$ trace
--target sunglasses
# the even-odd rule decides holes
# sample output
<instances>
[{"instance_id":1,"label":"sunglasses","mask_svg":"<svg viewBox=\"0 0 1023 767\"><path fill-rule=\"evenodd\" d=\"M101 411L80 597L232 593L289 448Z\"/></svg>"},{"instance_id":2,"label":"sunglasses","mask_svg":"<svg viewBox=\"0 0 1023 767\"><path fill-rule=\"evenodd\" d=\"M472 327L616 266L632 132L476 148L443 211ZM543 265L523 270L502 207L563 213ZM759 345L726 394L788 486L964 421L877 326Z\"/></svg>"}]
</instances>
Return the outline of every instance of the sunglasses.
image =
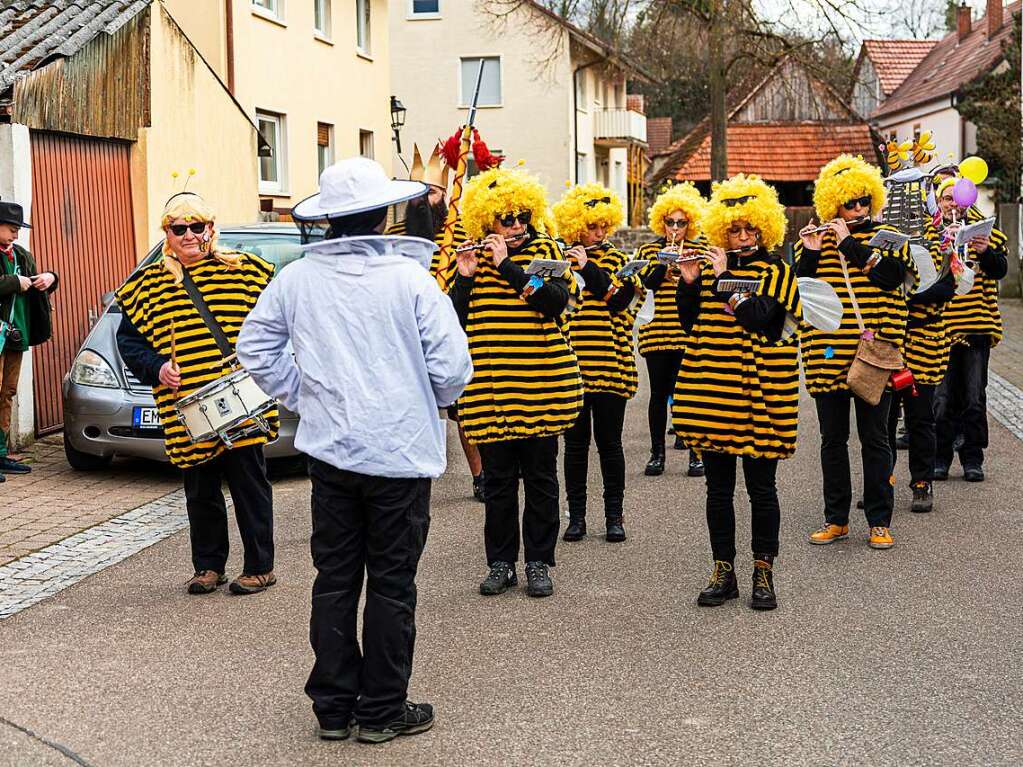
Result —
<instances>
[{"instance_id":1,"label":"sunglasses","mask_svg":"<svg viewBox=\"0 0 1023 767\"><path fill-rule=\"evenodd\" d=\"M606 197L596 199L592 199L584 202L584 206L589 208L593 208L597 205L602 203L605 204L610 204L612 199L608 196L604 196Z\"/></svg>"},{"instance_id":2,"label":"sunglasses","mask_svg":"<svg viewBox=\"0 0 1023 767\"><path fill-rule=\"evenodd\" d=\"M738 198L722 199L721 203L727 207L734 207L745 203L756 198L756 195L746 195Z\"/></svg>"},{"instance_id":3,"label":"sunglasses","mask_svg":"<svg viewBox=\"0 0 1023 767\"><path fill-rule=\"evenodd\" d=\"M517 222L524 225L528 225L531 220L531 211L526 210L518 213L508 213L502 216L495 217L497 221L506 227L511 227Z\"/></svg>"},{"instance_id":4,"label":"sunglasses","mask_svg":"<svg viewBox=\"0 0 1023 767\"><path fill-rule=\"evenodd\" d=\"M683 228L687 227L689 222L687 219L683 218L671 219L673 218L665 218L664 223L667 228Z\"/></svg>"},{"instance_id":5,"label":"sunglasses","mask_svg":"<svg viewBox=\"0 0 1023 767\"><path fill-rule=\"evenodd\" d=\"M178 237L183 237L187 231L191 231L193 234L198 235L202 234L205 230L208 222L194 222L190 224L173 224L168 227L173 234Z\"/></svg>"},{"instance_id":6,"label":"sunglasses","mask_svg":"<svg viewBox=\"0 0 1023 767\"><path fill-rule=\"evenodd\" d=\"M737 226L732 225L727 231L730 234L734 235L747 234L754 237L759 235L759 230L755 227L747 225Z\"/></svg>"},{"instance_id":7,"label":"sunglasses","mask_svg":"<svg viewBox=\"0 0 1023 767\"><path fill-rule=\"evenodd\" d=\"M871 203L871 198L870 194L862 197L850 200L844 203L843 204L843 208L848 211L854 210L857 206L865 208L869 208Z\"/></svg>"}]
</instances>

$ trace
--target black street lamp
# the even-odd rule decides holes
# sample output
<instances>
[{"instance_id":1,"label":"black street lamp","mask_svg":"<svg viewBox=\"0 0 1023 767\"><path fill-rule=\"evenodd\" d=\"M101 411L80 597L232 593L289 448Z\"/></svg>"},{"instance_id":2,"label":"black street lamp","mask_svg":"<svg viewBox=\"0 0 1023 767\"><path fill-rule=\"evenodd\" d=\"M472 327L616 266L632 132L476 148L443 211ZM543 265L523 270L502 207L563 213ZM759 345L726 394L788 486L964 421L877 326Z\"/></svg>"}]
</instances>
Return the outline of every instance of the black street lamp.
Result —
<instances>
[{"instance_id":1,"label":"black street lamp","mask_svg":"<svg viewBox=\"0 0 1023 767\"><path fill-rule=\"evenodd\" d=\"M396 145L396 150L399 156L401 155L400 133L400 129L404 126L405 122L406 109L397 97L392 95L390 99L391 126L393 133L393 139Z\"/></svg>"}]
</instances>

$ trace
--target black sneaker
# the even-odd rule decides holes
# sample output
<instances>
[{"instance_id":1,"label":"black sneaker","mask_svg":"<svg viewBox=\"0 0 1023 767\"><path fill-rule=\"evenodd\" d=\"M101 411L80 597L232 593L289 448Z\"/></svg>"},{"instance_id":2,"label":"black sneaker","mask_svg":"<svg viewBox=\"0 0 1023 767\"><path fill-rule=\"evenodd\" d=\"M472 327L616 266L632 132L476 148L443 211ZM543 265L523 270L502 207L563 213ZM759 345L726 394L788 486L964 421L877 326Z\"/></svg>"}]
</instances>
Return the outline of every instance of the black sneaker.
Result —
<instances>
[{"instance_id":1,"label":"black sneaker","mask_svg":"<svg viewBox=\"0 0 1023 767\"><path fill-rule=\"evenodd\" d=\"M687 474L690 477L701 477L705 476L705 466L699 455L692 451L690 451L689 464Z\"/></svg>"},{"instance_id":2,"label":"black sneaker","mask_svg":"<svg viewBox=\"0 0 1023 767\"><path fill-rule=\"evenodd\" d=\"M586 525L585 518L577 517L570 517L569 523L563 535L563 540L567 542L575 542L580 540L586 536Z\"/></svg>"},{"instance_id":3,"label":"black sneaker","mask_svg":"<svg viewBox=\"0 0 1023 767\"><path fill-rule=\"evenodd\" d=\"M317 730L317 734L320 739L330 741L336 741L345 740L350 737L356 723L353 717L345 725L339 726L335 723L324 721L320 721Z\"/></svg>"},{"instance_id":4,"label":"black sneaker","mask_svg":"<svg viewBox=\"0 0 1023 767\"><path fill-rule=\"evenodd\" d=\"M750 607L755 610L772 610L777 608L777 600L773 584L773 566L771 557L755 555L754 568L752 579L752 595Z\"/></svg>"},{"instance_id":5,"label":"black sneaker","mask_svg":"<svg viewBox=\"0 0 1023 767\"><path fill-rule=\"evenodd\" d=\"M0 473L7 474L27 474L31 473L31 467L24 463L12 459L5 456L0 458Z\"/></svg>"},{"instance_id":6,"label":"black sneaker","mask_svg":"<svg viewBox=\"0 0 1023 767\"><path fill-rule=\"evenodd\" d=\"M497 595L505 592L508 587L516 586L518 582L514 566L508 562L497 561L491 564L489 574L481 584L479 588L480 594L487 596Z\"/></svg>"},{"instance_id":7,"label":"black sneaker","mask_svg":"<svg viewBox=\"0 0 1023 767\"><path fill-rule=\"evenodd\" d=\"M484 479L484 475L482 471L480 474L473 477L473 495L476 500L481 503L485 503Z\"/></svg>"},{"instance_id":8,"label":"black sneaker","mask_svg":"<svg viewBox=\"0 0 1023 767\"><path fill-rule=\"evenodd\" d=\"M417 734L428 731L434 725L434 713L432 705L425 703L416 704L406 701L400 716L383 727L360 726L357 738L359 742L377 744L387 742L397 737Z\"/></svg>"},{"instance_id":9,"label":"black sneaker","mask_svg":"<svg viewBox=\"0 0 1023 767\"><path fill-rule=\"evenodd\" d=\"M700 606L721 606L728 600L738 598L739 594L733 564L725 561L715 560L714 567L708 586L701 591L697 601Z\"/></svg>"},{"instance_id":10,"label":"black sneaker","mask_svg":"<svg viewBox=\"0 0 1023 767\"><path fill-rule=\"evenodd\" d=\"M606 518L606 533L605 537L606 541L611 543L624 542L626 538L623 522L623 518L619 516Z\"/></svg>"},{"instance_id":11,"label":"black sneaker","mask_svg":"<svg viewBox=\"0 0 1023 767\"><path fill-rule=\"evenodd\" d=\"M943 464L936 464L933 471L933 479L936 481L948 481L950 466Z\"/></svg>"},{"instance_id":12,"label":"black sneaker","mask_svg":"<svg viewBox=\"0 0 1023 767\"><path fill-rule=\"evenodd\" d=\"M964 467L964 479L968 482L982 482L986 479L983 470L980 466L972 465Z\"/></svg>"},{"instance_id":13,"label":"black sneaker","mask_svg":"<svg viewBox=\"0 0 1023 767\"><path fill-rule=\"evenodd\" d=\"M644 472L646 476L658 476L664 473L665 465L665 452L663 447L659 450L653 450L650 458L645 468Z\"/></svg>"},{"instance_id":14,"label":"black sneaker","mask_svg":"<svg viewBox=\"0 0 1023 767\"><path fill-rule=\"evenodd\" d=\"M913 498L911 505L911 512L924 513L932 511L933 505L933 488L931 483L926 481L921 481L912 484Z\"/></svg>"},{"instance_id":15,"label":"black sneaker","mask_svg":"<svg viewBox=\"0 0 1023 767\"><path fill-rule=\"evenodd\" d=\"M526 592L529 597L546 597L553 594L553 583L549 573L549 569L546 563L539 561L526 562L526 573L527 581Z\"/></svg>"}]
</instances>

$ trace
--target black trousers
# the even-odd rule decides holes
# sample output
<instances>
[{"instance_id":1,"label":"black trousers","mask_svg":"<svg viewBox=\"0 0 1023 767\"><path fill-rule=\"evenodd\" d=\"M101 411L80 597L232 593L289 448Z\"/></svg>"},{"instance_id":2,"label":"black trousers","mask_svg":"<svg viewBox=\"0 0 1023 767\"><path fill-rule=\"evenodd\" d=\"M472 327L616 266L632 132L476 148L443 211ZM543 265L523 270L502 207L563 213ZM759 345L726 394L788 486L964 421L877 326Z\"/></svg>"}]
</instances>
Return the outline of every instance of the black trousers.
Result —
<instances>
[{"instance_id":1,"label":"black trousers","mask_svg":"<svg viewBox=\"0 0 1023 767\"><path fill-rule=\"evenodd\" d=\"M683 358L683 353L679 351L649 352L645 357L650 387L650 397L648 407L648 419L652 452L662 451L664 447L668 413L668 400L672 396L676 383L680 366Z\"/></svg>"},{"instance_id":2,"label":"black trousers","mask_svg":"<svg viewBox=\"0 0 1023 767\"><path fill-rule=\"evenodd\" d=\"M986 403L986 392L990 351L988 346L975 347L958 344L952 347L947 373L943 382L937 387L934 406L936 419L936 462L949 467L952 463L954 442L960 433L963 437L963 443L958 453L963 466L982 466L984 457L983 451L988 447L988 425Z\"/></svg>"},{"instance_id":3,"label":"black trousers","mask_svg":"<svg viewBox=\"0 0 1023 767\"><path fill-rule=\"evenodd\" d=\"M706 513L713 558L733 563L736 555L734 498L738 457L732 454L704 451L703 457L707 490ZM751 503L751 549L754 554L777 556L779 547L780 509L776 486L777 459L743 456L741 460L747 493Z\"/></svg>"},{"instance_id":4,"label":"black trousers","mask_svg":"<svg viewBox=\"0 0 1023 767\"><path fill-rule=\"evenodd\" d=\"M913 397L911 389L894 393L890 410L888 425L888 439L893 458L893 467L898 463L898 454L896 446L898 420L901 404L905 417L906 429L909 439L908 462L913 483L932 480L935 460L935 422L933 406L935 389L935 385L916 384L917 396Z\"/></svg>"},{"instance_id":5,"label":"black trousers","mask_svg":"<svg viewBox=\"0 0 1023 767\"><path fill-rule=\"evenodd\" d=\"M342 470L310 457L310 475L312 483L312 522L311 553L317 573L313 588L309 638L316 658L305 689L321 726L332 729L345 728L353 714L363 726L381 726L395 720L405 703L413 660L417 595L415 578L429 529L430 480L374 477ZM365 572L366 598L363 616L361 652L357 629L357 613Z\"/></svg>"},{"instance_id":6,"label":"black trousers","mask_svg":"<svg viewBox=\"0 0 1023 767\"><path fill-rule=\"evenodd\" d=\"M484 540L488 565L498 561L517 563L520 544L519 500L519 479L521 475L525 497L521 526L521 541L526 561L541 561L553 566L559 526L559 493L557 471L558 438L548 436L479 444L484 474L485 508Z\"/></svg>"},{"instance_id":7,"label":"black trousers","mask_svg":"<svg viewBox=\"0 0 1023 767\"><path fill-rule=\"evenodd\" d=\"M814 395L822 439L821 448L821 462L826 521L838 525L848 524L852 498L852 491L848 447L850 428L850 399L854 403L863 470L863 497L867 521L870 526L890 526L894 502L894 492L889 480L893 466L892 455L887 432L887 424L892 395L885 391L878 405L873 406L845 391Z\"/></svg>"},{"instance_id":8,"label":"black trousers","mask_svg":"<svg viewBox=\"0 0 1023 767\"><path fill-rule=\"evenodd\" d=\"M233 501L235 515L244 549L243 573L262 574L274 570L274 556L272 492L267 475L262 445L255 445L228 450L212 460L182 471L189 522L193 566L195 570L212 570L223 574L228 559L229 545L226 504L221 485L226 479Z\"/></svg>"},{"instance_id":9,"label":"black trousers","mask_svg":"<svg viewBox=\"0 0 1023 767\"><path fill-rule=\"evenodd\" d=\"M622 442L622 437L627 399L610 393L586 393L582 410L573 426L565 433L564 469L566 492L570 517L582 519L586 514L588 463L591 433L595 439L598 452L603 483L604 510L606 518L621 518L623 514L623 504L625 481L625 460Z\"/></svg>"}]
</instances>

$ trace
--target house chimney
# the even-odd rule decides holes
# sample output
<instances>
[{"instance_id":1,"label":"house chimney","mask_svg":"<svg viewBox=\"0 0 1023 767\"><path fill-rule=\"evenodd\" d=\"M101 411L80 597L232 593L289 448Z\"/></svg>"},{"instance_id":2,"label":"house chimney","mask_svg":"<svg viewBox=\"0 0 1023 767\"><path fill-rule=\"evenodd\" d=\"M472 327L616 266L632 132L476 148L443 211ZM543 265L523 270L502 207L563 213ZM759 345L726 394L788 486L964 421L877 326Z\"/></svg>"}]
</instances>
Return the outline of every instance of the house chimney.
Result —
<instances>
[{"instance_id":1,"label":"house chimney","mask_svg":"<svg viewBox=\"0 0 1023 767\"><path fill-rule=\"evenodd\" d=\"M971 30L971 9L968 5L964 4L957 7L957 41L961 42L964 38L970 34Z\"/></svg>"},{"instance_id":2,"label":"house chimney","mask_svg":"<svg viewBox=\"0 0 1023 767\"><path fill-rule=\"evenodd\" d=\"M987 38L990 40L997 34L1003 23L1003 9L1002 0L988 0L986 16L987 18Z\"/></svg>"}]
</instances>

